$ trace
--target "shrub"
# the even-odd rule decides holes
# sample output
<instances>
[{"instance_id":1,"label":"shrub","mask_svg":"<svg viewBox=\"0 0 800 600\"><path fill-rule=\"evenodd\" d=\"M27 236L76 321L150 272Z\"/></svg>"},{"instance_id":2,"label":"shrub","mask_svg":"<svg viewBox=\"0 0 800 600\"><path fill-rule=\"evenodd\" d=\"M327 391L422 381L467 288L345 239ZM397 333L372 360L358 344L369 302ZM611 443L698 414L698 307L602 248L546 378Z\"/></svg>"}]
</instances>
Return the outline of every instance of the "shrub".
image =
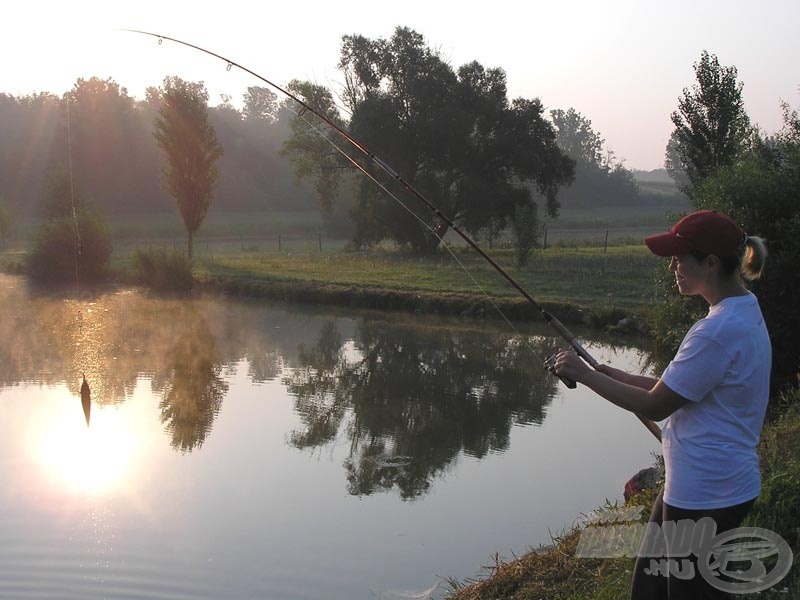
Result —
<instances>
[{"instance_id":1,"label":"shrub","mask_svg":"<svg viewBox=\"0 0 800 600\"><path fill-rule=\"evenodd\" d=\"M184 253L157 248L136 249L132 258L132 266L136 282L159 291L189 291L193 285L191 262Z\"/></svg>"},{"instance_id":2,"label":"shrub","mask_svg":"<svg viewBox=\"0 0 800 600\"><path fill-rule=\"evenodd\" d=\"M734 164L721 168L695 186L692 195L695 209L713 209L723 211L745 226L748 234L761 236L766 239L769 253L763 278L751 286L758 298L773 342L773 386L779 389L790 383L796 384L800 361L800 354L795 338L800 326L800 282L795 273L800 260L800 186L800 129L787 114L785 131L776 137L757 140L752 149L741 155ZM677 328L690 323L698 316L695 304L681 303L672 291L665 304L654 311L656 318L651 325L658 344L666 350L675 344Z\"/></svg>"},{"instance_id":3,"label":"shrub","mask_svg":"<svg viewBox=\"0 0 800 600\"><path fill-rule=\"evenodd\" d=\"M75 220L68 217L53 218L43 223L35 238L28 264L28 271L31 277L39 282L62 283L75 280L77 270L78 281L98 281L104 279L108 274L112 246L109 231L100 218L93 214L85 212L78 216L78 235L76 235Z\"/></svg>"}]
</instances>

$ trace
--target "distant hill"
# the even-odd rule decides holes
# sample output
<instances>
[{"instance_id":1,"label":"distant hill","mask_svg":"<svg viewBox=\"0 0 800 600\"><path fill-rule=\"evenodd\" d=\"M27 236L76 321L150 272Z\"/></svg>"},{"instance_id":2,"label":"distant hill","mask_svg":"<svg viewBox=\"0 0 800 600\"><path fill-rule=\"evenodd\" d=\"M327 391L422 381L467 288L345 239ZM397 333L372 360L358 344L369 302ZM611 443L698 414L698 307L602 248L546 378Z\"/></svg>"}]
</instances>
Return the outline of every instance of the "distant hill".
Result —
<instances>
[{"instance_id":1,"label":"distant hill","mask_svg":"<svg viewBox=\"0 0 800 600\"><path fill-rule=\"evenodd\" d=\"M665 169L661 168L648 171L642 170L632 170L633 177L636 179L637 183L649 183L653 182L662 183L672 183L674 186L674 182Z\"/></svg>"},{"instance_id":2,"label":"distant hill","mask_svg":"<svg viewBox=\"0 0 800 600\"><path fill-rule=\"evenodd\" d=\"M644 204L661 205L688 206L688 198L681 192L673 179L668 175L666 170L662 168L649 171L639 170L633 170L632 174L639 188L642 199Z\"/></svg>"}]
</instances>

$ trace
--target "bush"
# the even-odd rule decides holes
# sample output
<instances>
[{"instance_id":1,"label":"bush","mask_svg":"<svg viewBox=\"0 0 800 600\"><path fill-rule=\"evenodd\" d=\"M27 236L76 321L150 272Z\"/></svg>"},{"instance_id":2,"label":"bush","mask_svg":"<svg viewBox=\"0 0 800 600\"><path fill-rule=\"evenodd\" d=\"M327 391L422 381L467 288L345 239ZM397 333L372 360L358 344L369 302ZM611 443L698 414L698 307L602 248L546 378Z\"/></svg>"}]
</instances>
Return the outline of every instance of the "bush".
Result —
<instances>
[{"instance_id":1,"label":"bush","mask_svg":"<svg viewBox=\"0 0 800 600\"><path fill-rule=\"evenodd\" d=\"M98 216L88 213L83 213L78 216L78 236L76 232L74 219L67 217L53 218L43 223L35 238L28 264L28 271L31 277L39 282L63 283L75 280L77 270L78 281L100 281L108 275L112 246L109 231Z\"/></svg>"},{"instance_id":2,"label":"bush","mask_svg":"<svg viewBox=\"0 0 800 600\"><path fill-rule=\"evenodd\" d=\"M769 254L763 278L751 286L758 298L773 342L773 387L779 389L797 381L800 357L795 338L800 328L800 282L795 273L800 260L800 186L800 132L787 116L785 132L775 137L757 141L752 149L740 156L734 164L720 169L696 185L692 193L695 209L715 209L727 213L736 221L743 224L748 234L761 236L766 239ZM656 308L652 329L659 346L667 350L675 344L677 328L692 322L698 316L696 305L682 303L672 291L663 306Z\"/></svg>"},{"instance_id":3,"label":"bush","mask_svg":"<svg viewBox=\"0 0 800 600\"><path fill-rule=\"evenodd\" d=\"M161 248L147 248L145 249L137 249L132 256L132 266L136 282L159 291L189 291L193 285L191 262L183 253L165 250Z\"/></svg>"}]
</instances>

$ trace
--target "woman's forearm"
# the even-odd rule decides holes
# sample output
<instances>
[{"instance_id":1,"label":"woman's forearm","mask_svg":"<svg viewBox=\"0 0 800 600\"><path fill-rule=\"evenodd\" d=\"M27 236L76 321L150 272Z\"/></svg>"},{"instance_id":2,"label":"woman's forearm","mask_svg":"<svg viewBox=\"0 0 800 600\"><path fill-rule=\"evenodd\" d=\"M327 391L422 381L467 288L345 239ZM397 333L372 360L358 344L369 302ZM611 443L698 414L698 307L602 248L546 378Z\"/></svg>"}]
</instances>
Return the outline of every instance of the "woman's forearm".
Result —
<instances>
[{"instance_id":1,"label":"woman's forearm","mask_svg":"<svg viewBox=\"0 0 800 600\"><path fill-rule=\"evenodd\" d=\"M615 380L641 389L650 390L654 387L658 380L657 378L641 375L634 375L607 365L599 365L596 370L607 375Z\"/></svg>"},{"instance_id":2,"label":"woman's forearm","mask_svg":"<svg viewBox=\"0 0 800 600\"><path fill-rule=\"evenodd\" d=\"M617 380L601 372L587 369L577 380L605 399L619 407L651 420L656 421L663 420L688 401L671 390L658 379L650 390Z\"/></svg>"}]
</instances>

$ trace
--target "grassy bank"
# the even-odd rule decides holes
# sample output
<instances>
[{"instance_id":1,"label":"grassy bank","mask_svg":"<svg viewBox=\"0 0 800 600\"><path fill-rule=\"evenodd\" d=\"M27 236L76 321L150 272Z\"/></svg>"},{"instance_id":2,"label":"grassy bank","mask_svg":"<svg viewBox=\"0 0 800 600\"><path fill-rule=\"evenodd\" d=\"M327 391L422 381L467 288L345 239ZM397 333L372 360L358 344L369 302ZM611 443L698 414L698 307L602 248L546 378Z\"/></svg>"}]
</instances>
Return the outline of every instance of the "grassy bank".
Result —
<instances>
[{"instance_id":1,"label":"grassy bank","mask_svg":"<svg viewBox=\"0 0 800 600\"><path fill-rule=\"evenodd\" d=\"M478 315L495 316L489 297L511 318L531 318L536 312L499 274L471 250L455 250L455 257L443 252L431 257L410 256L396 251L377 251L366 253L326 252L241 252L219 253L197 262L194 275L201 284L238 294L368 307L456 314L467 312ZM519 269L514 266L513 250L496 250L492 255L536 300L551 307L560 307L561 312L631 310L641 308L651 300L653 270L657 260L639 246L615 246L607 249L592 247L553 248L536 252L527 267Z\"/></svg>"},{"instance_id":2,"label":"grassy bank","mask_svg":"<svg viewBox=\"0 0 800 600\"><path fill-rule=\"evenodd\" d=\"M577 527L554 538L552 547L545 551L533 551L513 560L505 561L498 559L475 579L462 582L451 581L452 591L447 600L577 600L617 600L629 597L633 559L589 559L575 557L582 529ZM796 561L800 555L800 517L796 509L800 491L800 392L793 390L776 404L784 404L773 411L775 415L764 428L759 449L762 468L762 493L742 526L765 528L782 536L791 546ZM800 568L794 567L785 578L775 586L758 594L746 595L742 598L800 598ZM634 501L645 508L644 514L646 519L654 499L651 492Z\"/></svg>"},{"instance_id":3,"label":"grassy bank","mask_svg":"<svg viewBox=\"0 0 800 600\"><path fill-rule=\"evenodd\" d=\"M455 248L452 255L444 250L432 256L420 257L389 249L380 249L368 252L344 252L339 249L311 250L243 249L236 244L196 245L193 275L199 286L236 295L357 307L500 318L496 305L507 318L519 320L539 319L539 312L470 248ZM641 245L618 245L605 248L588 246L556 247L534 251L527 267L515 268L513 250L497 249L490 252L494 259L542 305L563 320L571 322L609 322L619 315L638 311L652 301L652 276L657 260ZM137 281L133 276L132 248L118 246L113 258L112 268L117 279L129 283ZM25 251L9 249L0 255L0 269L19 273L25 261Z\"/></svg>"}]
</instances>

